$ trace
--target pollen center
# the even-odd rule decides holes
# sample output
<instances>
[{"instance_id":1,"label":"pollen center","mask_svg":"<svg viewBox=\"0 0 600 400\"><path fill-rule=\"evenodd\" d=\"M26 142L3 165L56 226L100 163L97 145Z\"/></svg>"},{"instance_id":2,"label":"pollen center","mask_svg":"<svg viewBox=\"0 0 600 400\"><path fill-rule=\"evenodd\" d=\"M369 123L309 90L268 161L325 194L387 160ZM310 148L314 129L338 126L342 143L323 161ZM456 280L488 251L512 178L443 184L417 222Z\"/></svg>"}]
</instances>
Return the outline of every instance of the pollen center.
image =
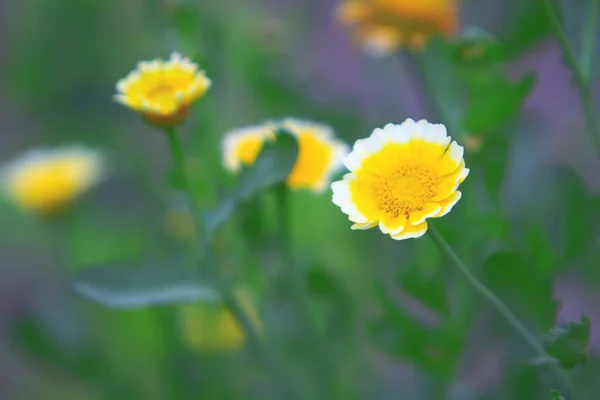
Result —
<instances>
[{"instance_id":1,"label":"pollen center","mask_svg":"<svg viewBox=\"0 0 600 400\"><path fill-rule=\"evenodd\" d=\"M408 217L410 213L416 210L422 210L424 206L432 200L436 193L435 188L435 177L428 168L414 165L405 165L398 168L388 175L380 179L379 186L376 190L377 205L382 211L395 217L402 215Z\"/></svg>"},{"instance_id":2,"label":"pollen center","mask_svg":"<svg viewBox=\"0 0 600 400\"><path fill-rule=\"evenodd\" d=\"M172 85L166 84L159 84L152 87L147 92L146 96L149 100L153 102L162 103L166 102L173 101L174 97L175 89Z\"/></svg>"}]
</instances>

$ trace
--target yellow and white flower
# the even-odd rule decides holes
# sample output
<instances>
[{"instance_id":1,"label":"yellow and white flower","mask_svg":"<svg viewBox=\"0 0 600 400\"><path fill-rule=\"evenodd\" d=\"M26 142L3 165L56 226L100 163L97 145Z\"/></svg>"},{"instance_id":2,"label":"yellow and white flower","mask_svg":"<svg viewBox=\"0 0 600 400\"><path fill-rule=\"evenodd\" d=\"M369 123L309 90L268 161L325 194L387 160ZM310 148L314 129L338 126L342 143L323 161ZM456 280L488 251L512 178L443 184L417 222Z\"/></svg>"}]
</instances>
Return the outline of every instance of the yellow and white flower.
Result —
<instances>
[{"instance_id":1,"label":"yellow and white flower","mask_svg":"<svg viewBox=\"0 0 600 400\"><path fill-rule=\"evenodd\" d=\"M44 214L50 214L60 211L79 196L98 183L104 174L103 159L98 151L82 146L71 145L54 149L41 149L31 150L5 166L2 170L2 188L5 196L21 208Z\"/></svg>"},{"instance_id":2,"label":"yellow and white flower","mask_svg":"<svg viewBox=\"0 0 600 400\"><path fill-rule=\"evenodd\" d=\"M336 19L342 25L353 28L357 42L368 52L377 56L388 54L403 46L416 50L422 49L428 38L436 33L447 37L456 32L458 25L457 0L341 0L336 10Z\"/></svg>"},{"instance_id":3,"label":"yellow and white flower","mask_svg":"<svg viewBox=\"0 0 600 400\"><path fill-rule=\"evenodd\" d=\"M277 125L273 123L263 123L265 124L235 129L230 131L225 134L222 144L224 167L231 172L239 172L242 166L250 166L254 164L263 146L265 141L274 140Z\"/></svg>"},{"instance_id":4,"label":"yellow and white flower","mask_svg":"<svg viewBox=\"0 0 600 400\"><path fill-rule=\"evenodd\" d=\"M343 167L343 159L350 150L346 144L336 138L332 129L325 125L290 118L282 121L281 126L296 136L298 142L299 150L297 159L290 174L287 179L288 186L293 189L299 189L304 188L319 192L326 190L331 180L331 177Z\"/></svg>"},{"instance_id":5,"label":"yellow and white flower","mask_svg":"<svg viewBox=\"0 0 600 400\"><path fill-rule=\"evenodd\" d=\"M420 237L427 231L427 218L437 218L446 215L461 198L461 192L457 190L469 173L463 158L464 149L449 137L445 127L440 124L432 124L424 120L416 122L410 118L400 125L388 124L382 129L375 129L369 138L359 140L355 143L352 152L344 159L344 163L350 171L343 180L332 183L333 200L354 224L351 229L367 229L378 226L382 232L397 240Z\"/></svg>"},{"instance_id":6,"label":"yellow and white flower","mask_svg":"<svg viewBox=\"0 0 600 400\"><path fill-rule=\"evenodd\" d=\"M232 130L224 136L223 145L223 157L225 168L232 172L238 172L242 165L248 166L253 165L260 153L265 141L274 140L277 130L281 128L287 130L295 136L299 146L297 159L290 174L287 179L288 186L293 189L307 188L317 192L323 192L329 184L332 176L343 166L342 160L349 150L347 145L336 138L331 128L325 125L289 118L279 122L271 122L256 126Z\"/></svg>"},{"instance_id":7,"label":"yellow and white flower","mask_svg":"<svg viewBox=\"0 0 600 400\"><path fill-rule=\"evenodd\" d=\"M129 73L126 77L118 82L116 86L118 92L114 97L116 101L140 113L151 123L161 126L172 126L180 123L185 119L190 105L202 96L211 87L211 82L203 70L199 70L197 64L175 52L167 61L156 59L152 61L145 61L139 62L137 68Z\"/></svg>"}]
</instances>

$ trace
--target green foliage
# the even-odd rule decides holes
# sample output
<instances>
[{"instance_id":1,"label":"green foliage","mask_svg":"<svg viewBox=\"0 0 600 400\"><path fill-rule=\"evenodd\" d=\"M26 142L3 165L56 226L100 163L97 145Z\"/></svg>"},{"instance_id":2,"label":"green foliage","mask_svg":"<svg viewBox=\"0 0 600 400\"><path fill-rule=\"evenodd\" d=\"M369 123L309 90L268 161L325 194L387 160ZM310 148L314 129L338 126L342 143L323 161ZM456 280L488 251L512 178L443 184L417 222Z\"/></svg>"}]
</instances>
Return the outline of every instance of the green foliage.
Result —
<instances>
[{"instance_id":1,"label":"green foliage","mask_svg":"<svg viewBox=\"0 0 600 400\"><path fill-rule=\"evenodd\" d=\"M175 266L155 267L142 267L136 268L113 266L91 268L78 272L71 278L73 289L77 294L104 306L109 308L122 309L133 309L165 304L198 301L196 300L218 301L218 296L214 289L197 273L192 270Z\"/></svg>"},{"instance_id":2,"label":"green foliage","mask_svg":"<svg viewBox=\"0 0 600 400\"><path fill-rule=\"evenodd\" d=\"M561 366L568 368L573 368L581 364L585 364L589 358L589 353L588 344L590 336L591 326L590 318L584 314L579 322L572 322L558 326L551 330L545 343L546 352L551 356L557 359Z\"/></svg>"},{"instance_id":3,"label":"green foliage","mask_svg":"<svg viewBox=\"0 0 600 400\"><path fill-rule=\"evenodd\" d=\"M551 393L551 399L554 400L565 400L565 398L556 390L552 390Z\"/></svg>"},{"instance_id":4,"label":"green foliage","mask_svg":"<svg viewBox=\"0 0 600 400\"><path fill-rule=\"evenodd\" d=\"M557 304L553 297L553 285L552 278L548 272L543 266L535 265L533 261L518 252L508 251L501 251L491 255L486 264L483 271L484 282L493 290L520 316L526 316L530 320L535 321L539 327L546 329L552 326L557 308ZM535 292L535 296L530 295Z\"/></svg>"},{"instance_id":5,"label":"green foliage","mask_svg":"<svg viewBox=\"0 0 600 400\"><path fill-rule=\"evenodd\" d=\"M349 53L343 44L346 28L320 29L331 24L330 2L202 2L191 0L157 0L137 2L78 2L33 0L9 6L3 33L12 38L3 54L8 67L0 85L10 91L2 98L7 130L6 154L23 145L71 140L105 143L114 152L109 180L122 175L133 157L141 162L125 188L108 186L106 197L93 192L58 225L14 210L13 204L0 200L0 286L1 348L11 349L0 360L3 382L36 388L27 398L278 399L284 374L306 399L433 398L498 400L593 399L598 392L598 359L590 355L591 323L589 317L552 329L544 345L547 356L525 353L525 344L427 238L396 242L377 231L350 231L348 219L331 203L331 192L287 191L285 205L272 191L281 189L297 158L298 144L291 134L282 131L264 147L255 164L230 177L221 167L221 134L231 128L289 115L329 123L348 144L390 121L425 117L445 124L451 136L465 147L465 160L472 173L461 187L463 198L453 211L435 224L463 261L517 316L536 338L553 326L557 312L554 287L565 277L580 278L581 292L597 290L600 273L597 265L600 200L594 190L595 164L579 157L577 136L584 120L578 121L566 94L560 132L551 131L555 115L522 113L524 103L539 84L545 92L551 83L533 71L520 76L508 73L508 66L542 63L552 31L542 1L507 0L491 6L482 2L461 2L461 26L472 25L452 38L435 38L415 57L372 59ZM186 136L186 171L201 208L202 240L197 252L171 239L163 224L164 204L162 175L171 164L162 135L148 135L141 119L110 102L115 81L139 60L165 56L174 49L200 63L215 84L203 99L192 107L180 133ZM262 326L257 343L246 335L246 346L229 353L204 353L181 341L186 333L178 313L181 303L208 302L221 305L228 285L240 283L255 292ZM559 19L586 82L594 82L596 60L597 0L560 1ZM51 289L46 285L48 265L84 300L50 307ZM524 174L514 167L545 156L552 159L540 174ZM534 188L532 212L518 202L523 193L511 189L513 179L521 187ZM556 380L554 368L568 371L576 393ZM554 168L573 159L588 181L568 167ZM559 294L568 300L579 295L578 288ZM404 108L395 102L400 95L415 105ZM540 138L532 147L520 136ZM73 54L68 61L63 57L66 43ZM405 60L416 61L415 68L406 68ZM563 93L552 93L554 106ZM198 323L215 324L216 316ZM229 319L224 328L237 329Z\"/></svg>"},{"instance_id":6,"label":"green foliage","mask_svg":"<svg viewBox=\"0 0 600 400\"><path fill-rule=\"evenodd\" d=\"M237 179L237 185L232 194L221 198L217 209L203 216L206 232L209 237L229 219L233 212L237 203L241 201L247 201L262 191L284 181L291 172L297 157L298 145L294 135L284 130L279 130L276 135L276 141L272 143L266 143L262 149L257 159L253 165L241 171Z\"/></svg>"}]
</instances>

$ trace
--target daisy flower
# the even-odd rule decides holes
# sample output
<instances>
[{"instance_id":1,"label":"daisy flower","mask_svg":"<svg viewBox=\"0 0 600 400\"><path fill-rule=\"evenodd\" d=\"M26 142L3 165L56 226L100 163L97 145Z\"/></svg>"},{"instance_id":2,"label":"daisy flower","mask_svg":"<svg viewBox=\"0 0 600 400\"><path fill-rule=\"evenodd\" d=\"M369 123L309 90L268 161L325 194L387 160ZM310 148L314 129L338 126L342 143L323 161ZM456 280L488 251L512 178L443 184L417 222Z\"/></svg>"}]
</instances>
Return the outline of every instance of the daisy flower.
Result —
<instances>
[{"instance_id":1,"label":"daisy flower","mask_svg":"<svg viewBox=\"0 0 600 400\"><path fill-rule=\"evenodd\" d=\"M204 95L212 83L203 70L198 70L198 65L177 53L173 53L168 61L157 59L150 61L139 62L137 68L129 73L126 77L120 80L116 85L117 93L114 97L116 101L139 113L149 122L155 125L167 127L177 125L185 119L190 105Z\"/></svg>"},{"instance_id":2,"label":"daisy flower","mask_svg":"<svg viewBox=\"0 0 600 400\"><path fill-rule=\"evenodd\" d=\"M354 224L351 229L367 229L378 226L382 232L398 240L421 237L428 229L427 218L440 218L447 214L461 198L461 192L457 190L469 173L463 158L463 147L452 141L443 125L430 123L424 120L416 122L410 118L401 124L388 124L382 129L375 129L369 138L359 140L355 143L352 152L344 158L344 164L350 171L343 179L332 184L333 200Z\"/></svg>"}]
</instances>

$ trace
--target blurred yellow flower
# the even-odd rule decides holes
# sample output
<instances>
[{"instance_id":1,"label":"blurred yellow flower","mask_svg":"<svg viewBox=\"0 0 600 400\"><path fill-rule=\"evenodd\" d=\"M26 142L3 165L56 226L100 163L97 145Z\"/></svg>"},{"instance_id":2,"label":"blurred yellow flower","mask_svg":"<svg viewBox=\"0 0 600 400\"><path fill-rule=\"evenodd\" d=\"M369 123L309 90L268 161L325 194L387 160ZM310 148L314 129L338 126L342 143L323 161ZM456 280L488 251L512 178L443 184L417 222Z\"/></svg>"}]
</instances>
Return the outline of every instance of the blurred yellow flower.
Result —
<instances>
[{"instance_id":1,"label":"blurred yellow flower","mask_svg":"<svg viewBox=\"0 0 600 400\"><path fill-rule=\"evenodd\" d=\"M290 188L295 189L306 188L317 192L321 192L327 189L332 177L343 165L342 161L349 149L345 143L335 138L333 131L330 127L324 125L290 118L285 120L281 123L282 127L295 135L298 141L299 149L297 160L293 167L291 174L287 177L287 183Z\"/></svg>"},{"instance_id":2,"label":"blurred yellow flower","mask_svg":"<svg viewBox=\"0 0 600 400\"><path fill-rule=\"evenodd\" d=\"M177 53L173 53L168 61L158 59L151 61L145 61L139 62L137 68L131 72L123 79L118 82L116 86L118 93L114 96L115 100L143 115L146 120L153 124L161 126L172 126L181 123L187 115L189 106L203 95L211 87L211 82L203 70L198 70L198 65Z\"/></svg>"},{"instance_id":3,"label":"blurred yellow flower","mask_svg":"<svg viewBox=\"0 0 600 400\"><path fill-rule=\"evenodd\" d=\"M331 176L343 166L342 160L349 150L346 144L336 139L331 128L325 125L289 118L277 123L271 122L256 126L232 130L224 136L223 145L223 157L225 167L232 172L238 172L242 165L249 166L255 162L266 140L275 140L276 131L280 128L287 130L297 138L299 149L298 157L287 180L288 187L295 189L307 188L317 192L324 191L330 182Z\"/></svg>"},{"instance_id":4,"label":"blurred yellow flower","mask_svg":"<svg viewBox=\"0 0 600 400\"><path fill-rule=\"evenodd\" d=\"M239 349L245 342L245 333L235 318L224 305L205 302L199 302L182 305L179 312L180 331L185 344L196 351L207 352L214 352L233 351ZM235 294L249 317L252 324L259 334L262 334L262 324L251 297L246 291L238 290Z\"/></svg>"},{"instance_id":5,"label":"blurred yellow flower","mask_svg":"<svg viewBox=\"0 0 600 400\"><path fill-rule=\"evenodd\" d=\"M2 188L5 195L14 203L24 209L45 214L51 214L60 211L77 197L93 186L103 177L103 164L101 155L98 151L81 146L69 146L53 149L41 149L31 150L5 166L2 170Z\"/></svg>"},{"instance_id":6,"label":"blurred yellow flower","mask_svg":"<svg viewBox=\"0 0 600 400\"><path fill-rule=\"evenodd\" d=\"M354 224L351 229L368 229L378 225L381 231L397 240L420 237L426 232L428 226L426 219L441 217L448 213L461 197L461 192L456 190L469 173L463 158L464 149L449 137L444 126L440 124L432 124L424 120L416 122L408 119L400 125L388 124L382 129L375 129L369 138L359 140L354 144L353 151L344 159L344 163L351 172L345 175L343 180L332 183L333 200Z\"/></svg>"},{"instance_id":7,"label":"blurred yellow flower","mask_svg":"<svg viewBox=\"0 0 600 400\"><path fill-rule=\"evenodd\" d=\"M231 130L225 134L223 142L223 160L225 168L231 172L239 172L242 166L249 166L254 164L263 146L265 140L275 140L276 124L268 122L261 125L253 126Z\"/></svg>"},{"instance_id":8,"label":"blurred yellow flower","mask_svg":"<svg viewBox=\"0 0 600 400\"><path fill-rule=\"evenodd\" d=\"M341 0L336 9L336 19L342 25L354 28L355 32L355 38L366 51L374 55L383 55L388 54L403 46L416 50L422 49L428 38L434 34L449 36L457 31L458 19L457 0Z\"/></svg>"}]
</instances>

